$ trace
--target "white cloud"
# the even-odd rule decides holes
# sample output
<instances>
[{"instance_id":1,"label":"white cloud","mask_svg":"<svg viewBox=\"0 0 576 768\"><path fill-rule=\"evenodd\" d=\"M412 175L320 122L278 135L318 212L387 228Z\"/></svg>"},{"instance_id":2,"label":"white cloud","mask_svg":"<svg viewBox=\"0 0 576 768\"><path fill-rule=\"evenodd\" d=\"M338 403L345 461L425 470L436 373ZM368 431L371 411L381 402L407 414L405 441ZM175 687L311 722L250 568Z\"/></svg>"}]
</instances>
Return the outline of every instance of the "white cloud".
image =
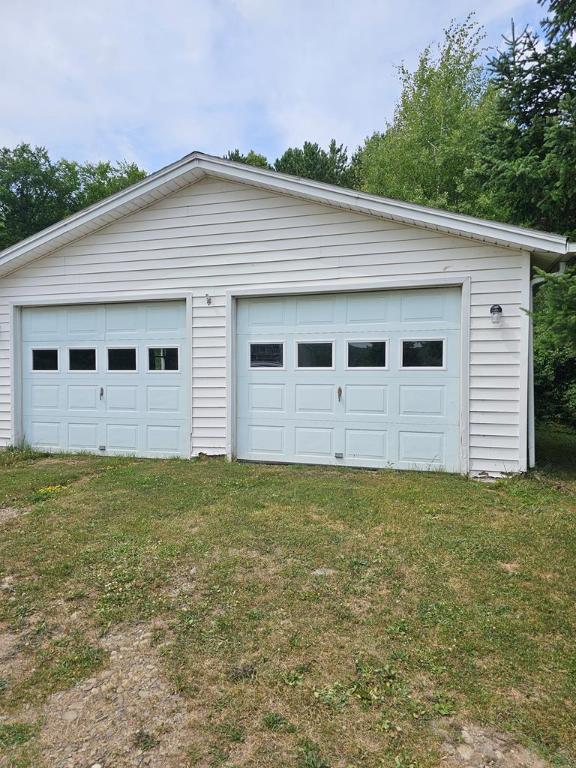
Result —
<instances>
[{"instance_id":1,"label":"white cloud","mask_svg":"<svg viewBox=\"0 0 576 768\"><path fill-rule=\"evenodd\" d=\"M46 145L53 154L83 160L130 158L151 170L196 148L220 154L231 148L255 148L273 157L287 146L313 139L325 144L332 136L353 147L390 117L398 90L394 66L404 59L412 65L424 44L439 38L452 17L463 18L471 8L465 0L404 0L403 4L390 0L282 0L102 0L91 4L67 0L3 0L0 16L4 39L0 52L0 145L13 145L21 141ZM488 25L492 43L497 41L496 29L507 31L511 14L534 15L533 0L484 0L477 17Z\"/></svg>"}]
</instances>

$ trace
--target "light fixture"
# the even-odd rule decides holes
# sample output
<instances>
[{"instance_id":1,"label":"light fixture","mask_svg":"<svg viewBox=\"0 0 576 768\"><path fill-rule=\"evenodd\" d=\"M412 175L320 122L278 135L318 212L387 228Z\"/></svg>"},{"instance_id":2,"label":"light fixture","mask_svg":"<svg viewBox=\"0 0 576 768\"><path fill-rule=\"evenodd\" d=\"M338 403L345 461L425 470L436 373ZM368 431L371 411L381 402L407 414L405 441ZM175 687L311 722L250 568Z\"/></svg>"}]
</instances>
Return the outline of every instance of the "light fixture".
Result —
<instances>
[{"instance_id":1,"label":"light fixture","mask_svg":"<svg viewBox=\"0 0 576 768\"><path fill-rule=\"evenodd\" d=\"M499 324L501 320L503 312L501 305L497 304L493 304L490 308L491 319L493 324Z\"/></svg>"}]
</instances>

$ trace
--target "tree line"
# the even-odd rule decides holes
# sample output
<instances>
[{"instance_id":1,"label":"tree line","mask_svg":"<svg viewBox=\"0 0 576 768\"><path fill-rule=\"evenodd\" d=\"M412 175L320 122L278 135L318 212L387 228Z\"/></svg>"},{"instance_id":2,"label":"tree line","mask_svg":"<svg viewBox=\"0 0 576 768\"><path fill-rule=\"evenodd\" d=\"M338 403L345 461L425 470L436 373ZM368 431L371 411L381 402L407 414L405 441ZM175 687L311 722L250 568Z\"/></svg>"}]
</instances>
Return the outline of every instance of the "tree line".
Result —
<instances>
[{"instance_id":1,"label":"tree line","mask_svg":"<svg viewBox=\"0 0 576 768\"><path fill-rule=\"evenodd\" d=\"M537 0L544 7L541 31L512 29L492 55L484 47L484 33L471 14L463 23L452 23L438 45L424 48L413 71L404 65L397 67L402 90L390 122L372 134L353 152L333 138L326 149L312 141L288 149L273 162L253 149L244 154L236 148L225 155L229 160L424 205L576 237L576 0ZM52 161L44 148L24 145L0 150L0 248L4 248L78 210L145 177L146 173L131 162L83 164L62 160ZM534 319L536 384L539 416L576 423L576 270L570 267L562 277L547 277L537 294Z\"/></svg>"}]
</instances>

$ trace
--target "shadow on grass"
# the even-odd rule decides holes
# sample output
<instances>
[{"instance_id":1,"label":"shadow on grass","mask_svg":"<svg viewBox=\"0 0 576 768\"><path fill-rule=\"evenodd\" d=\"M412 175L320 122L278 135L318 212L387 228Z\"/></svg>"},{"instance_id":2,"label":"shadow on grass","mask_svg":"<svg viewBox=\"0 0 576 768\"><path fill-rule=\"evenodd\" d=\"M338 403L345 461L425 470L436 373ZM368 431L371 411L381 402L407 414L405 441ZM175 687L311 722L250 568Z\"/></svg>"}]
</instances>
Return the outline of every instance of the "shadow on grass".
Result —
<instances>
[{"instance_id":1,"label":"shadow on grass","mask_svg":"<svg viewBox=\"0 0 576 768\"><path fill-rule=\"evenodd\" d=\"M576 479L576 430L572 428L558 424L550 423L540 423L537 428L537 443L536 447L537 469L544 470L548 473L562 476L568 479Z\"/></svg>"}]
</instances>

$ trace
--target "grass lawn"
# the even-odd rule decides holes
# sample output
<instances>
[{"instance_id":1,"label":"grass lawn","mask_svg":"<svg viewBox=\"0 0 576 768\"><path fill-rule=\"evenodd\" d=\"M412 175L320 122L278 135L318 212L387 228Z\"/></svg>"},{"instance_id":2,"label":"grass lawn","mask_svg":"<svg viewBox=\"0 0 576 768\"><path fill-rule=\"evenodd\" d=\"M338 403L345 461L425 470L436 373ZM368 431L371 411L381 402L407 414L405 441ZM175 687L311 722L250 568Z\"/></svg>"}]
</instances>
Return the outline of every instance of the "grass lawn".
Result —
<instances>
[{"instance_id":1,"label":"grass lawn","mask_svg":"<svg viewBox=\"0 0 576 768\"><path fill-rule=\"evenodd\" d=\"M0 673L0 766L160 766L241 766L311 768L437 767L448 743L460 745L462 726L500 732L555 766L573 765L576 758L576 520L576 435L547 429L540 440L544 467L532 475L486 484L451 475L227 463L223 460L161 461L3 452L0 461ZM457 753L443 765L465 765L465 758ZM63 760L68 741L74 757Z\"/></svg>"}]
</instances>

